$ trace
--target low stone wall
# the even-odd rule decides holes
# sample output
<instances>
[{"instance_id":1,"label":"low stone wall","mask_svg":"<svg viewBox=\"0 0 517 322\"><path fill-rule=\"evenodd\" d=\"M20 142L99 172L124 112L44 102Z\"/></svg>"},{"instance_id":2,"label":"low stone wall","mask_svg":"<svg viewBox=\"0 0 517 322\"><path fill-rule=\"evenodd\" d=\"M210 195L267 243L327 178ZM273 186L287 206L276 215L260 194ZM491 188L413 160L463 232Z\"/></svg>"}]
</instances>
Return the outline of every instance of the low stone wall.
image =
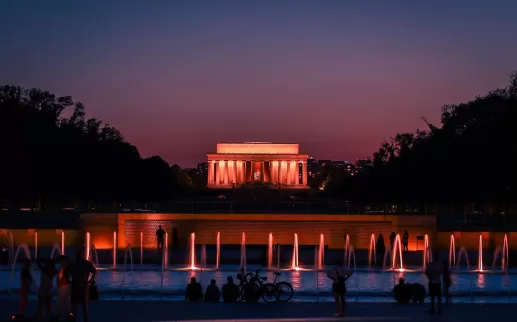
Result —
<instances>
[{"instance_id":1,"label":"low stone wall","mask_svg":"<svg viewBox=\"0 0 517 322\"><path fill-rule=\"evenodd\" d=\"M428 216L357 215L295 214L124 214L118 214L117 240L120 248L128 244L135 245L140 245L140 232L143 232L144 247L155 247L155 232L159 224L168 232L169 240L172 240L172 229L176 228L181 246L186 244L191 232L196 233L196 244L216 244L216 235L219 231L221 244L240 244L243 231L246 235L246 243L250 245L264 245L268 243L269 232L273 234L274 243L287 244L293 244L295 232L301 245L319 245L320 234L323 234L325 243L329 248L343 248L345 234L349 234L352 243L356 249L368 249L371 236L382 233L386 240L392 231L402 234L406 228L410 235L410 249L417 249L416 236L427 234L434 236L436 230L434 217ZM93 235L101 232L94 232L92 227L84 227Z\"/></svg>"},{"instance_id":2,"label":"low stone wall","mask_svg":"<svg viewBox=\"0 0 517 322\"><path fill-rule=\"evenodd\" d=\"M343 248L345 234L350 234L350 240L356 249L368 249L371 236L382 233L387 245L389 235L392 231L401 234L406 230L410 233L409 250L423 250L423 240L417 240L417 236L428 234L432 247L444 251L449 249L451 232L437 232L435 216L403 215L351 215L307 214L158 214L154 213L140 214L89 213L80 215L80 229L65 229L65 248L74 247L83 244L85 233L89 231L91 243L98 249L113 249L114 231L118 248L124 248L129 244L139 247L141 236L145 248L156 248L155 232L160 224L168 233L168 241L172 248L172 228L177 230L180 248L186 247L190 233L196 233L196 244L215 244L217 233L220 233L221 244L241 244L242 232L245 232L247 245L267 245L269 233L273 234L274 243L292 245L297 232L300 245L318 245L322 233L327 247L335 249ZM7 244L11 232L16 245L24 243L33 248L35 241L35 231L38 235L38 244L40 248L49 248L56 244L61 245L61 229L4 229L0 228L0 244ZM482 235L484 250L491 250L503 243L505 233L470 232L454 233L457 252L462 246L471 251L479 249L479 236ZM508 232L507 236L510 249L517 249L517 233Z\"/></svg>"}]
</instances>

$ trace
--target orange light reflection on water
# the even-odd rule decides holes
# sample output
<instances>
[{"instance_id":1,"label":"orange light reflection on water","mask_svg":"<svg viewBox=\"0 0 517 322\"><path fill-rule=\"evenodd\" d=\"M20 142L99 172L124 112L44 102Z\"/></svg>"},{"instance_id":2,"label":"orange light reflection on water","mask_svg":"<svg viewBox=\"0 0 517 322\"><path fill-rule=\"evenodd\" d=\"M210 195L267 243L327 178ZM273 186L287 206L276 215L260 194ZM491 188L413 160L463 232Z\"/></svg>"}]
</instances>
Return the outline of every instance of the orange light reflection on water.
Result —
<instances>
[{"instance_id":1,"label":"orange light reflection on water","mask_svg":"<svg viewBox=\"0 0 517 322\"><path fill-rule=\"evenodd\" d=\"M294 270L291 275L291 279L290 283L291 283L294 290L299 289L301 286L301 272L298 270Z\"/></svg>"},{"instance_id":2,"label":"orange light reflection on water","mask_svg":"<svg viewBox=\"0 0 517 322\"><path fill-rule=\"evenodd\" d=\"M476 285L477 288L484 288L486 287L485 282L485 274L477 274Z\"/></svg>"}]
</instances>

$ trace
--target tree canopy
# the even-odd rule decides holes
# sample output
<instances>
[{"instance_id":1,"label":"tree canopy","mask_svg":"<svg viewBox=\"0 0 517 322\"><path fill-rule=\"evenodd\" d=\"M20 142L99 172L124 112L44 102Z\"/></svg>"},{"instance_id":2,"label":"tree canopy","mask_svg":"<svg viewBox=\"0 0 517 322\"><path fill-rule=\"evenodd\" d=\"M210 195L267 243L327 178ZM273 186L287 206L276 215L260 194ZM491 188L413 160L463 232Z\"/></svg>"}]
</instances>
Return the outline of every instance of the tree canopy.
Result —
<instances>
[{"instance_id":1,"label":"tree canopy","mask_svg":"<svg viewBox=\"0 0 517 322\"><path fill-rule=\"evenodd\" d=\"M413 133L398 133L388 141L384 141L373 155L373 168L368 176L348 177L328 192L332 194L338 194L348 199L366 201L416 201L429 202L472 201L500 201L517 197L517 90L517 73L513 73L506 88L495 90L466 103L442 106L440 126L428 123L424 118L426 129L422 130L418 129Z\"/></svg>"},{"instance_id":2,"label":"tree canopy","mask_svg":"<svg viewBox=\"0 0 517 322\"><path fill-rule=\"evenodd\" d=\"M14 86L0 86L0 199L8 202L35 201L52 202L130 201L159 201L171 199L175 194L184 191L184 184L178 181L176 170L161 158L156 156L146 159L141 158L137 148L125 141L117 129L94 118L86 119L84 105L75 101L69 96L58 97L50 92L37 89L25 89ZM67 117L63 117L65 110L70 110Z\"/></svg>"}]
</instances>

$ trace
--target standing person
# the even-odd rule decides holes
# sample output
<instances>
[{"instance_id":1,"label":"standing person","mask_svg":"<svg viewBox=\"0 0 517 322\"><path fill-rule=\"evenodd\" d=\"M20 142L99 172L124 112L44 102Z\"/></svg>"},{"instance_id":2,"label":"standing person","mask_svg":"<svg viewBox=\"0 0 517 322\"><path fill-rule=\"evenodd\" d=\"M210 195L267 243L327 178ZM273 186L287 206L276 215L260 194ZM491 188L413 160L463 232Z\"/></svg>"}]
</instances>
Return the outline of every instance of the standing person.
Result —
<instances>
[{"instance_id":1,"label":"standing person","mask_svg":"<svg viewBox=\"0 0 517 322\"><path fill-rule=\"evenodd\" d=\"M164 242L164 238L165 232L162 228L161 224L156 232L157 241L157 245L158 251L162 249L163 249Z\"/></svg>"},{"instance_id":2,"label":"standing person","mask_svg":"<svg viewBox=\"0 0 517 322\"><path fill-rule=\"evenodd\" d=\"M41 276L39 289L38 294L38 306L36 316L36 318L42 318L44 308L46 312L46 319L50 320L52 311L53 284L53 279L56 275L56 271L54 262L50 259L37 260L37 265L41 272L40 276Z\"/></svg>"},{"instance_id":3,"label":"standing person","mask_svg":"<svg viewBox=\"0 0 517 322\"><path fill-rule=\"evenodd\" d=\"M23 318L25 313L25 309L28 303L28 299L31 289L35 287L35 282L30 271L32 263L28 258L23 261L23 266L20 277L21 278L20 299L20 312L16 317Z\"/></svg>"},{"instance_id":4,"label":"standing person","mask_svg":"<svg viewBox=\"0 0 517 322\"><path fill-rule=\"evenodd\" d=\"M409 238L409 234L407 230L405 230L403 236L402 241L403 247L403 251L408 251L408 244Z\"/></svg>"},{"instance_id":5,"label":"standing person","mask_svg":"<svg viewBox=\"0 0 517 322\"><path fill-rule=\"evenodd\" d=\"M433 260L427 267L425 273L428 278L429 282L428 287L429 294L431 298L431 308L428 312L434 315L435 311L435 298L438 297L438 313L441 314L441 307L442 303L441 292L441 280L443 272L443 264L439 258L439 254L436 250L433 255Z\"/></svg>"},{"instance_id":6,"label":"standing person","mask_svg":"<svg viewBox=\"0 0 517 322\"><path fill-rule=\"evenodd\" d=\"M56 304L57 310L57 320L59 321L63 314L69 315L71 310L71 283L68 270L69 260L67 257L64 256L60 258L61 264L57 274L57 289L58 287L57 296L57 300Z\"/></svg>"},{"instance_id":7,"label":"standing person","mask_svg":"<svg viewBox=\"0 0 517 322\"><path fill-rule=\"evenodd\" d=\"M71 314L74 318L76 315L76 307L79 302L83 305L83 310L84 322L88 322L88 310L89 290L89 286L95 279L97 271L90 261L86 260L84 249L81 248L76 251L76 259L72 264L68 266L68 274L72 276L71 291Z\"/></svg>"},{"instance_id":8,"label":"standing person","mask_svg":"<svg viewBox=\"0 0 517 322\"><path fill-rule=\"evenodd\" d=\"M353 273L350 271L345 271L342 265L341 261L338 261L336 266L332 269L327 272L327 276L333 281L332 286L332 290L335 301L336 311L335 316L344 316L346 308L346 280L351 277Z\"/></svg>"}]
</instances>

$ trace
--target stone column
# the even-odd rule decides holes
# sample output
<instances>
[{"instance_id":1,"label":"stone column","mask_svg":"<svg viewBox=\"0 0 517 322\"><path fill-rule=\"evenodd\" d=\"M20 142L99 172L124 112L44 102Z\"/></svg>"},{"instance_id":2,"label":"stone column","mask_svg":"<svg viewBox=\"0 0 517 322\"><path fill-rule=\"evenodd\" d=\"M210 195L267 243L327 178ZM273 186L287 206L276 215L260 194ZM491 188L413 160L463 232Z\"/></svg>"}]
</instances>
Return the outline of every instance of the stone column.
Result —
<instances>
[{"instance_id":1,"label":"stone column","mask_svg":"<svg viewBox=\"0 0 517 322\"><path fill-rule=\"evenodd\" d=\"M220 184L220 178L221 180L220 171L221 173L220 168L220 161L215 161L215 169L216 173L215 180L215 184L218 185Z\"/></svg>"},{"instance_id":2,"label":"stone column","mask_svg":"<svg viewBox=\"0 0 517 322\"><path fill-rule=\"evenodd\" d=\"M226 159L224 162L224 172L223 179L224 184L228 184L228 162Z\"/></svg>"},{"instance_id":3,"label":"stone column","mask_svg":"<svg viewBox=\"0 0 517 322\"><path fill-rule=\"evenodd\" d=\"M307 169L307 161L303 161L302 176L302 183L303 185L307 185L307 174L308 176Z\"/></svg>"},{"instance_id":4,"label":"stone column","mask_svg":"<svg viewBox=\"0 0 517 322\"><path fill-rule=\"evenodd\" d=\"M287 167L287 163L284 161L280 161L280 182L282 185L286 184L286 179Z\"/></svg>"},{"instance_id":5,"label":"stone column","mask_svg":"<svg viewBox=\"0 0 517 322\"><path fill-rule=\"evenodd\" d=\"M233 183L238 183L238 172L237 161L233 161Z\"/></svg>"},{"instance_id":6,"label":"stone column","mask_svg":"<svg viewBox=\"0 0 517 322\"><path fill-rule=\"evenodd\" d=\"M281 167L282 163L281 161L277 161L277 175L276 173L277 179L277 183L280 184L281 184Z\"/></svg>"},{"instance_id":7,"label":"stone column","mask_svg":"<svg viewBox=\"0 0 517 322\"><path fill-rule=\"evenodd\" d=\"M291 168L290 170L291 166L290 161L286 161L286 177L285 184L289 185L290 183L290 176Z\"/></svg>"},{"instance_id":8,"label":"stone column","mask_svg":"<svg viewBox=\"0 0 517 322\"><path fill-rule=\"evenodd\" d=\"M265 161L261 161L261 168L260 172L261 170L260 182L263 183L265 182Z\"/></svg>"},{"instance_id":9,"label":"stone column","mask_svg":"<svg viewBox=\"0 0 517 322\"><path fill-rule=\"evenodd\" d=\"M208 162L208 166L207 183L208 185L213 184L213 179L214 175L213 170L213 165L214 167L213 161L209 160Z\"/></svg>"},{"instance_id":10,"label":"stone column","mask_svg":"<svg viewBox=\"0 0 517 322\"><path fill-rule=\"evenodd\" d=\"M294 167L293 180L295 185L299 185L300 180L299 175L300 170L299 163L298 161L293 161L293 169Z\"/></svg>"}]
</instances>

